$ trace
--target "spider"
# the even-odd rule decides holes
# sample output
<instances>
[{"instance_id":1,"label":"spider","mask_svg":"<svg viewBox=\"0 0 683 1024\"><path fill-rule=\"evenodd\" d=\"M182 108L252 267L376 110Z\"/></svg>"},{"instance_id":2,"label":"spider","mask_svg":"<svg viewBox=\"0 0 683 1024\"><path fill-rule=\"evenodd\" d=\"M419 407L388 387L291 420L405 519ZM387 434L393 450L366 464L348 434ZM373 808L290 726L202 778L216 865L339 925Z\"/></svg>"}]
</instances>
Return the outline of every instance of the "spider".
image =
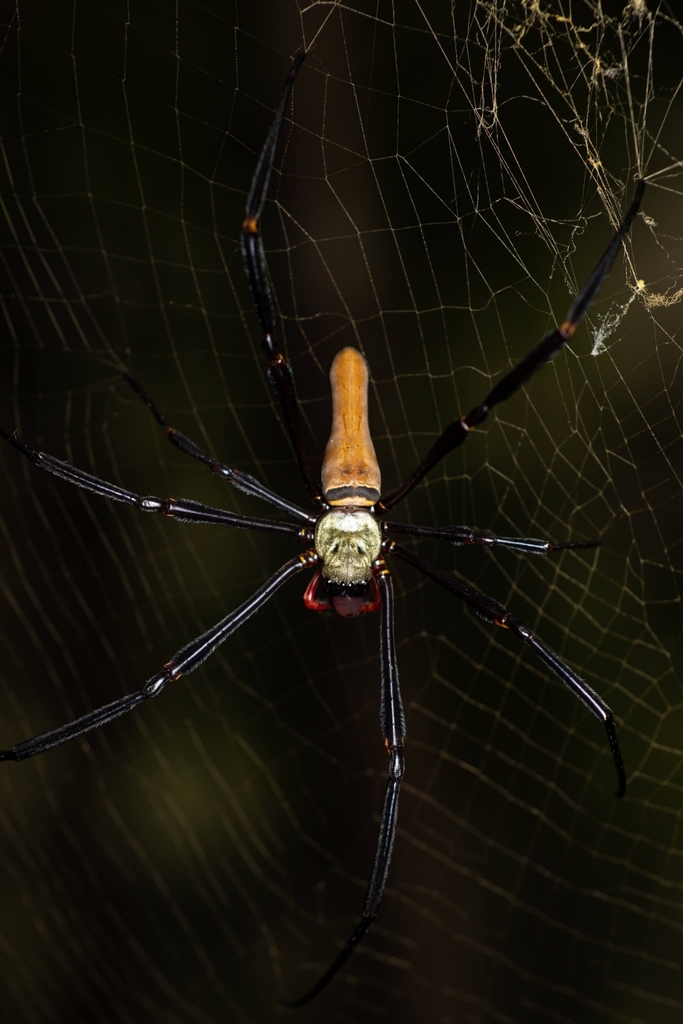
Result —
<instances>
[{"instance_id":1,"label":"spider","mask_svg":"<svg viewBox=\"0 0 683 1024\"><path fill-rule=\"evenodd\" d=\"M316 611L332 610L345 618L379 612L380 627L381 693L380 722L390 764L372 873L361 917L349 940L313 988L287 1006L300 1007L319 993L341 968L377 916L387 879L396 830L399 792L404 771L405 726L395 649L393 584L386 558L400 558L457 597L487 622L511 631L604 723L618 778L618 797L626 793L625 773L610 707L582 679L500 603L442 571L390 538L390 534L433 538L461 545L501 546L527 555L598 546L598 542L553 543L533 538L508 538L483 534L464 526L421 526L388 521L383 517L406 497L441 459L464 442L497 404L511 397L532 375L557 355L573 334L599 290L638 211L646 183L639 178L631 207L561 326L551 330L535 348L499 381L480 404L448 425L406 481L390 495L382 497L380 472L368 427L367 410L368 370L363 356L351 347L338 352L331 369L333 424L323 460L321 486L314 476L303 443L291 367L276 345L276 318L259 228L280 131L294 81L306 54L302 52L294 60L254 173L241 232L242 249L271 382L280 404L302 478L316 512L312 514L276 494L249 474L232 469L209 456L195 442L172 427L140 385L126 372L125 376L174 445L247 494L263 499L297 522L268 520L240 515L185 499L143 497L28 446L15 435L0 428L1 436L38 467L82 489L150 513L160 513L184 523L221 525L285 534L306 544L305 551L288 561L245 602L202 635L190 641L137 690L60 727L1 751L0 760L20 761L95 729L158 695L168 683L196 669L285 583L306 570L315 570L303 597L307 608Z\"/></svg>"}]
</instances>

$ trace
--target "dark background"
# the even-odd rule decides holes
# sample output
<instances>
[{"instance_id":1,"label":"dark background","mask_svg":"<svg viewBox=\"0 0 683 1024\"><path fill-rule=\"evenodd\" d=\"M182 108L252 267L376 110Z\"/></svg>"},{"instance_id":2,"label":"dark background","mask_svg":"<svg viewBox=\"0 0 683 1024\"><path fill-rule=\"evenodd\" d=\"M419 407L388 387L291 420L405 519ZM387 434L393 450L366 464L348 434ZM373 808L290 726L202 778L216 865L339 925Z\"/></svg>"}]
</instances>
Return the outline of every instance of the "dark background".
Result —
<instances>
[{"instance_id":1,"label":"dark background","mask_svg":"<svg viewBox=\"0 0 683 1024\"><path fill-rule=\"evenodd\" d=\"M423 543L418 550L506 603L600 692L614 709L631 785L626 800L614 801L615 776L602 726L511 637L476 619L406 566L397 566L399 656L408 725L407 765L396 850L380 918L341 976L297 1020L349 1022L675 1022L683 1010L683 909L681 617L681 200L683 35L669 8L614 4L311 4L254 0L221 3L33 0L3 6L0 125L2 138L1 421L31 444L141 493L185 496L258 516L272 514L173 449L120 376L128 365L176 426L300 504L306 498L267 384L237 240L250 178L293 54L310 46L280 145L262 226L287 350L295 370L311 454L320 459L330 424L328 365L343 344L360 346L371 367L371 424L387 490L397 485L447 422L468 408L563 315L627 206L637 172L652 178L640 216L593 312L563 354L433 473L399 512L416 523L463 523L509 535L602 540L601 549L537 560ZM302 579L288 586L195 674L108 728L0 773L0 987L3 1019L36 1022L264 1022L279 1019L278 999L305 991L350 934L364 901L387 765L378 725L378 619L347 623L305 611ZM50 478L3 446L0 497L0 746L6 747L135 689L180 647L249 596L297 548L283 538L180 525L95 498Z\"/></svg>"}]
</instances>

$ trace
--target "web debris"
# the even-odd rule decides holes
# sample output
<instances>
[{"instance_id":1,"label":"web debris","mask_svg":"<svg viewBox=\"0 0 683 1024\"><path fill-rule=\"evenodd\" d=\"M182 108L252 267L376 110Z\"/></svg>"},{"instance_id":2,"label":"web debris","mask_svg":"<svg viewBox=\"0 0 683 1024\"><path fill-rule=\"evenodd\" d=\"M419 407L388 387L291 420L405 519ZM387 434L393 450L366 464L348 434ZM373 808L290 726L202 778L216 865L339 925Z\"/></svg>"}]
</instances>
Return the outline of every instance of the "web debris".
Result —
<instances>
[{"instance_id":1,"label":"web debris","mask_svg":"<svg viewBox=\"0 0 683 1024\"><path fill-rule=\"evenodd\" d=\"M624 304L614 304L606 314L602 315L598 314L600 325L593 335L593 347L590 354L595 357L601 355L607 351L606 340L617 328L625 316L630 306L639 294L644 294L646 290L644 280L639 280L634 288L629 299Z\"/></svg>"}]
</instances>

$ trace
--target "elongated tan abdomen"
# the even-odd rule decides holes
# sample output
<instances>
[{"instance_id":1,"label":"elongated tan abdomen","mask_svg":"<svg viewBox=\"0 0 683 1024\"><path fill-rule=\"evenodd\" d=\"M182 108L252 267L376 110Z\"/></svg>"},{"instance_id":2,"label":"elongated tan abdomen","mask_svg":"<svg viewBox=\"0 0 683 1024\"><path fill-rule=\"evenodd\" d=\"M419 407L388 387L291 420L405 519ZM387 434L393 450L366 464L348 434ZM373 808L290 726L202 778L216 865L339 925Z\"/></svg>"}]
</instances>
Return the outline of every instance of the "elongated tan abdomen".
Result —
<instances>
[{"instance_id":1,"label":"elongated tan abdomen","mask_svg":"<svg viewBox=\"0 0 683 1024\"><path fill-rule=\"evenodd\" d=\"M330 373L333 407L331 434L325 450L322 469L322 486L325 499L332 506L373 506L380 498L381 476L369 430L367 406L368 374L366 361L356 349L348 347L338 353L333 362Z\"/></svg>"}]
</instances>

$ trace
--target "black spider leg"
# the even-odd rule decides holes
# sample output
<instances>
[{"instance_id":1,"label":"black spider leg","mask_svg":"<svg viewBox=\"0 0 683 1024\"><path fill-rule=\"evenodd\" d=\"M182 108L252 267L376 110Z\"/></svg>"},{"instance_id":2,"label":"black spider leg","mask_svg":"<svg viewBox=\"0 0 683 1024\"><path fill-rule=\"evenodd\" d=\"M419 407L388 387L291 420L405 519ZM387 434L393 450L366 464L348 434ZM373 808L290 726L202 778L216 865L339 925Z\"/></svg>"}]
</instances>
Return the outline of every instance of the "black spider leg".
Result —
<instances>
[{"instance_id":1,"label":"black spider leg","mask_svg":"<svg viewBox=\"0 0 683 1024\"><path fill-rule=\"evenodd\" d=\"M306 552L285 564L243 604L202 635L181 648L160 671L146 681L140 689L96 710L92 711L65 725L20 743L8 750L0 750L0 760L20 761L36 755L98 727L131 710L144 701L157 696L168 682L190 673L200 665L234 632L252 615L262 607L281 585L299 572L316 564L317 558L314 552Z\"/></svg>"},{"instance_id":2,"label":"black spider leg","mask_svg":"<svg viewBox=\"0 0 683 1024\"><path fill-rule=\"evenodd\" d=\"M268 376L281 405L287 427L295 452L301 474L314 504L320 508L324 507L320 485L314 478L302 439L299 412L291 366L277 348L274 305L263 247L259 232L259 222L265 202L278 139L294 80L305 57L305 52L301 52L295 59L284 85L279 104L259 158L248 197L241 235L242 250L253 300L262 331L262 342L268 365Z\"/></svg>"},{"instance_id":3,"label":"black spider leg","mask_svg":"<svg viewBox=\"0 0 683 1024\"><path fill-rule=\"evenodd\" d=\"M389 541L384 541L383 550L404 560L458 597L473 609L484 620L510 630L534 651L537 656L605 726L618 778L617 797L622 797L626 790L626 777L611 710L597 693L554 653L535 637L528 626L512 616L502 604L457 580L444 574L409 550Z\"/></svg>"},{"instance_id":4,"label":"black spider leg","mask_svg":"<svg viewBox=\"0 0 683 1024\"><path fill-rule=\"evenodd\" d=\"M152 496L142 496L90 474L48 454L34 451L17 437L0 426L0 435L16 448L33 463L40 468L80 488L110 499L131 505L144 512L161 513L182 522L206 525L223 525L289 535L310 542L313 538L312 531L295 524L248 517L211 507L189 499L160 498Z\"/></svg>"},{"instance_id":5,"label":"black spider leg","mask_svg":"<svg viewBox=\"0 0 683 1024\"><path fill-rule=\"evenodd\" d=\"M481 533L465 526L439 527L424 526L384 521L381 525L385 533L397 533L448 541L456 545L478 545L486 547L496 546L509 548L524 554L540 554L545 555L563 550L594 548L600 546L600 541L570 542L558 544L535 538L511 538Z\"/></svg>"},{"instance_id":6,"label":"black spider leg","mask_svg":"<svg viewBox=\"0 0 683 1024\"><path fill-rule=\"evenodd\" d=\"M432 468L446 455L465 441L473 429L483 422L492 408L512 395L537 371L556 356L573 334L599 291L629 230L639 208L645 188L644 179L638 179L633 201L619 228L595 268L590 278L568 312L565 321L552 331L493 388L481 404L472 409L466 417L453 421L442 433L433 446L408 479L394 492L377 504L376 511L380 514L391 509L408 495Z\"/></svg>"},{"instance_id":7,"label":"black spider leg","mask_svg":"<svg viewBox=\"0 0 683 1024\"><path fill-rule=\"evenodd\" d=\"M158 423L163 429L169 441L184 453L204 462L212 472L226 480L243 492L268 502L290 515L307 520L310 518L309 513L276 494L248 473L233 469L214 459L205 452L192 440L176 429L170 426L158 407L132 375L126 370L122 375L146 405Z\"/></svg>"},{"instance_id":8,"label":"black spider leg","mask_svg":"<svg viewBox=\"0 0 683 1024\"><path fill-rule=\"evenodd\" d=\"M283 1002L290 1008L300 1007L315 997L339 971L368 930L378 913L385 888L395 839L399 793L404 770L404 739L406 730L400 690L395 648L393 583L388 569L382 559L381 566L376 574L382 600L380 622L381 676L382 680L380 722L390 760L389 773L383 806L373 869L360 921L347 943L328 969L308 992L297 1000Z\"/></svg>"}]
</instances>

